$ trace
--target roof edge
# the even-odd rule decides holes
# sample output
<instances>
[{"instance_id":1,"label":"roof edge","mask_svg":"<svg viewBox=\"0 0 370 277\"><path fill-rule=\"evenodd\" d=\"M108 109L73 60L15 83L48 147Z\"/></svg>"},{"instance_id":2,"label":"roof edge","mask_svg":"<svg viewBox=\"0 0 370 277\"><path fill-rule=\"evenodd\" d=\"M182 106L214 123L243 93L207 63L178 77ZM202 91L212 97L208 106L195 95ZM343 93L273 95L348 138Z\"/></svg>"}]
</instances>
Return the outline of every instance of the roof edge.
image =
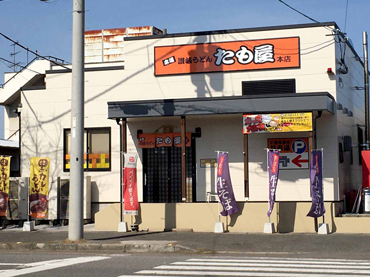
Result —
<instances>
[{"instance_id":1,"label":"roof edge","mask_svg":"<svg viewBox=\"0 0 370 277\"><path fill-rule=\"evenodd\" d=\"M179 33L160 35L145 36L139 37L124 37L124 41L143 40L149 39L168 38L178 37L191 36L211 35L232 33L245 32L269 31L273 30L292 29L317 27L334 26L334 28L339 28L335 21L329 21L331 22L313 23L287 25L272 26L260 27L247 28L229 29L223 30L205 31L191 32Z\"/></svg>"}]
</instances>

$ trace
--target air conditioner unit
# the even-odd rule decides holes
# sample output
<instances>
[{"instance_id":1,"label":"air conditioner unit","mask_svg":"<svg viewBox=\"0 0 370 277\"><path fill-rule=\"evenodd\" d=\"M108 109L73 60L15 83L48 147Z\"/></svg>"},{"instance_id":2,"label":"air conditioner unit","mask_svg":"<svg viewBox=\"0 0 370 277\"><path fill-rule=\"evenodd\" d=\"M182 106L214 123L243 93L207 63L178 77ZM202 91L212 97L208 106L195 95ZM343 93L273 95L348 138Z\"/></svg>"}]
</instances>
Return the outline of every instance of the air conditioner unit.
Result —
<instances>
[{"instance_id":1,"label":"air conditioner unit","mask_svg":"<svg viewBox=\"0 0 370 277\"><path fill-rule=\"evenodd\" d=\"M7 213L7 220L27 220L27 200L28 178L11 178L9 185L9 195Z\"/></svg>"}]
</instances>

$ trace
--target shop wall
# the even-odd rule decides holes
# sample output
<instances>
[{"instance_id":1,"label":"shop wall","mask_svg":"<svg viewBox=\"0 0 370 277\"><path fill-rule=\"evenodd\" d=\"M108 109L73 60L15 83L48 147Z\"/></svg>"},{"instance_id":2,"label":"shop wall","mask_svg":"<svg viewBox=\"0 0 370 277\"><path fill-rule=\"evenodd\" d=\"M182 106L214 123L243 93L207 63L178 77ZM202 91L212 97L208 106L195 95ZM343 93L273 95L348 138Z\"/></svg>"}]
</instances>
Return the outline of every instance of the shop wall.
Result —
<instances>
[{"instance_id":1,"label":"shop wall","mask_svg":"<svg viewBox=\"0 0 370 277\"><path fill-rule=\"evenodd\" d=\"M13 102L5 107L4 112L4 139L8 139L11 136L10 140L18 141L19 139L19 135L18 133L14 134L19 128L19 119L18 114L14 111L17 107L20 101L19 97L18 99L17 99Z\"/></svg>"},{"instance_id":2,"label":"shop wall","mask_svg":"<svg viewBox=\"0 0 370 277\"><path fill-rule=\"evenodd\" d=\"M335 80L331 80L326 72L328 67L334 68L335 64L334 55L334 41L333 36L326 36L332 33L324 27L308 28L238 33L228 33L212 35L160 38L125 41L125 71L128 76L124 86L129 90L135 87L136 95L130 95L129 99L141 99L203 97L228 96L241 95L241 81L279 79L295 78L297 92L308 92L327 91L335 95ZM192 44L273 38L286 37L292 37L299 36L300 40L301 62L301 69L283 69L221 73L193 74L154 77L154 47L158 46ZM116 98L110 100L120 100Z\"/></svg>"},{"instance_id":3,"label":"shop wall","mask_svg":"<svg viewBox=\"0 0 370 277\"><path fill-rule=\"evenodd\" d=\"M241 95L241 81L296 78L297 93L308 92L327 91L335 95L335 80L329 79L325 69L335 66L333 38L328 30L322 27L223 34L213 35L125 41L125 70L109 70L89 71L85 72L85 127L111 127L111 172L89 172L85 174L92 177L92 202L102 206L119 201L119 128L115 121L107 119L107 102L174 98L228 96ZM219 41L246 40L285 37L300 36L301 68L297 69L253 71L183 75L179 76L155 77L153 64L154 58L154 46L194 43L205 43ZM46 75L46 90L23 91L22 96L23 111L22 116L23 155L22 176L29 176L29 157L37 155L50 157L52 161L52 177L68 178L69 173L63 172L63 128L70 128L71 86L71 73L55 73ZM244 197L241 116L221 117L214 118L208 117L201 120L189 116L188 127L192 133L197 126L202 128L202 138L197 139L197 164L198 201L204 201L206 192L215 184L211 173L199 168L199 158L204 157L216 157L216 150L229 151L231 176L237 200L242 201ZM136 136L137 129L142 129L146 132L153 132L164 123L173 122L176 132L180 131L179 118L129 120L128 152L138 152ZM265 151L255 153L256 161L250 163L251 179L256 186L251 185L251 201L266 200L259 185L266 180L263 165L265 161ZM251 137L250 145L258 145L253 151L266 147L265 141L258 141L257 137ZM141 158L138 160L138 184L142 183L142 175ZM307 188L292 193L306 200ZM282 187L287 186L287 190L293 184L288 180ZM113 63L108 66L121 66L123 63ZM139 185L139 200L142 200L142 192ZM297 177L296 183L306 182ZM222 131L218 122L223 122L221 126L227 131Z\"/></svg>"},{"instance_id":4,"label":"shop wall","mask_svg":"<svg viewBox=\"0 0 370 277\"><path fill-rule=\"evenodd\" d=\"M268 193L268 177L266 157L267 140L272 138L276 139L293 138L309 138L309 132L296 132L293 133L252 134L248 135L249 147L248 151L249 163L249 180L250 194L249 201L267 201ZM317 147L324 150L324 160L323 164L324 170L324 195L325 201L330 201L337 200L338 171L337 166L337 148L332 142L336 137L336 127L334 115L329 114L325 114L319 119L317 119ZM310 192L310 177L309 168L304 169L283 169L279 171L279 177L278 186L276 194L276 201L311 201ZM302 163L302 167L308 167L308 163Z\"/></svg>"},{"instance_id":5,"label":"shop wall","mask_svg":"<svg viewBox=\"0 0 370 277\"><path fill-rule=\"evenodd\" d=\"M337 89L337 103L341 105L342 109L337 111L337 116L338 134L337 141L344 146L344 137L347 136L351 137L351 151L345 151L342 153L343 159L339 161L339 176L340 190L339 192L341 199L348 194L351 189L358 189L362 184L362 171L359 162L359 147L358 126L364 126L365 122L365 107L364 103L365 99L363 87L364 85L363 80L363 72L364 68L359 59L350 48L342 43L340 48L338 43L336 46L336 73L334 77L337 82L336 91ZM342 57L344 57L345 63L348 67L348 73L344 74L339 71L340 65L339 63ZM354 114L351 117L350 113Z\"/></svg>"},{"instance_id":6,"label":"shop wall","mask_svg":"<svg viewBox=\"0 0 370 277\"><path fill-rule=\"evenodd\" d=\"M22 176L29 176L29 158L35 156L49 157L51 160L51 176L53 181L56 185L56 178L69 179L69 172L63 172L63 130L71 126L71 73L59 73L46 75L46 89L42 90L38 90L22 91L22 98L23 109L22 114ZM91 190L92 192L92 209L93 213L106 206L114 202L119 202L120 189L119 185L120 167L119 153L120 149L119 134L119 127L115 120L107 120L107 100L103 100L99 99L99 93L104 96L104 91L108 91L113 86L108 84L117 83L121 78L119 73L113 74L109 71L86 73L85 84L85 128L104 127L111 127L111 171L101 171L97 172L85 171L85 176L91 176L92 180ZM91 87L88 81L92 81L101 82L101 86L97 86L95 82Z\"/></svg>"}]
</instances>

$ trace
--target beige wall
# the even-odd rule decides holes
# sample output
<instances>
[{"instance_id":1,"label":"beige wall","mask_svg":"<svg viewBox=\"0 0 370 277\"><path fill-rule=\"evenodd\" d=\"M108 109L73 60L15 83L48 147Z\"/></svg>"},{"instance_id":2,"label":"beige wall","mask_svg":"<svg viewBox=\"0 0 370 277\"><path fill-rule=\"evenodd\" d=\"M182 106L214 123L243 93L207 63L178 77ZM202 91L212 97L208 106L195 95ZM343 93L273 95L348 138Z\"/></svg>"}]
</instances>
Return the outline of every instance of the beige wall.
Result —
<instances>
[{"instance_id":1,"label":"beige wall","mask_svg":"<svg viewBox=\"0 0 370 277\"><path fill-rule=\"evenodd\" d=\"M180 230L192 230L195 232L213 232L215 224L218 220L218 203L185 203L153 204L146 204L140 203L139 216L124 216L124 220L130 230L130 225L134 223L139 225L139 230L149 229L149 231ZM280 202L276 204L271 217L271 222L275 224L277 232L284 233L296 232L305 233L315 233L317 225L322 223L324 219L318 218L316 226L315 219L306 216L312 203L304 202ZM239 212L227 217L221 217L221 220L224 224L225 230L231 232L263 232L264 223L267 223L267 209L268 207L266 202L251 203L242 203L238 202ZM336 212L341 204L328 202L324 204L326 209L325 221L329 226L329 232L334 233L370 233L370 217L358 217L354 218L346 217L336 217ZM113 204L102 210L95 215L95 230L102 230L117 231L120 219L119 214L120 208L119 204Z\"/></svg>"}]
</instances>

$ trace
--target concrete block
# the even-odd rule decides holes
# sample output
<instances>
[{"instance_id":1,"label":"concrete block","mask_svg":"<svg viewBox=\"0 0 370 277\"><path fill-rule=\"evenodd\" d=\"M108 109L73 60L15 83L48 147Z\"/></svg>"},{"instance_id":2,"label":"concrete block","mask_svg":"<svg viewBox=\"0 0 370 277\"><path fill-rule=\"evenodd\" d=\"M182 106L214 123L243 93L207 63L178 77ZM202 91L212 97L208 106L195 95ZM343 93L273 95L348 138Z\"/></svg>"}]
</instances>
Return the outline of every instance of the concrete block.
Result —
<instances>
[{"instance_id":1,"label":"concrete block","mask_svg":"<svg viewBox=\"0 0 370 277\"><path fill-rule=\"evenodd\" d=\"M23 231L34 231L35 229L35 222L33 221L26 221L28 222L24 222L23 227Z\"/></svg>"},{"instance_id":2,"label":"concrete block","mask_svg":"<svg viewBox=\"0 0 370 277\"><path fill-rule=\"evenodd\" d=\"M318 234L329 234L329 225L326 223L321 223L320 225L319 223Z\"/></svg>"},{"instance_id":3,"label":"concrete block","mask_svg":"<svg viewBox=\"0 0 370 277\"><path fill-rule=\"evenodd\" d=\"M127 223L125 222L119 222L118 227L118 232L128 232L127 225Z\"/></svg>"},{"instance_id":4,"label":"concrete block","mask_svg":"<svg viewBox=\"0 0 370 277\"><path fill-rule=\"evenodd\" d=\"M215 224L214 233L224 233L224 227L223 222L216 222Z\"/></svg>"},{"instance_id":5,"label":"concrete block","mask_svg":"<svg viewBox=\"0 0 370 277\"><path fill-rule=\"evenodd\" d=\"M264 226L264 233L266 233L270 234L275 233L275 230L274 223L265 223Z\"/></svg>"}]
</instances>

